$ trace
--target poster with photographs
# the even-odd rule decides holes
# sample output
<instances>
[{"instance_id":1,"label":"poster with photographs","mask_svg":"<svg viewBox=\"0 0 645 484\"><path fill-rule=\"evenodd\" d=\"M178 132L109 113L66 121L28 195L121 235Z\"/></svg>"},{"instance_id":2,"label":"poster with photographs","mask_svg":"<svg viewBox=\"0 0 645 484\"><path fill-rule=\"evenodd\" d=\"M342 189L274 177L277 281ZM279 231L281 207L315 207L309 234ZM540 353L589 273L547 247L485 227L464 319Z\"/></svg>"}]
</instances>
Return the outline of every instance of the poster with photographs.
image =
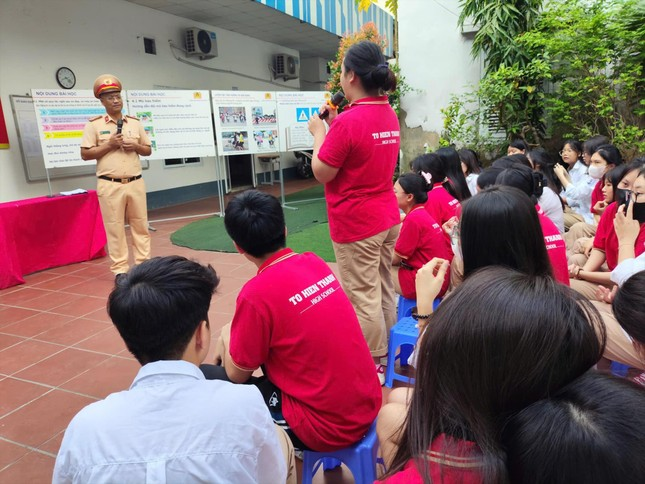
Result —
<instances>
[{"instance_id":1,"label":"poster with photographs","mask_svg":"<svg viewBox=\"0 0 645 484\"><path fill-rule=\"evenodd\" d=\"M207 156L214 156L215 152L211 110L208 91L192 90L164 90L146 91L134 90L128 92L128 102L129 112L140 120L152 144L152 150L151 158L158 159L181 158L197 158Z\"/></svg>"},{"instance_id":2,"label":"poster with photographs","mask_svg":"<svg viewBox=\"0 0 645 484\"><path fill-rule=\"evenodd\" d=\"M278 134L276 96L274 92L249 91L211 91L212 104L215 115L215 124L217 143L221 148L221 152L227 155L244 154L251 154L280 151L280 147Z\"/></svg>"},{"instance_id":3,"label":"poster with photographs","mask_svg":"<svg viewBox=\"0 0 645 484\"><path fill-rule=\"evenodd\" d=\"M305 150L313 148L313 138L308 129L308 121L313 114L318 112L320 108L330 97L329 92L317 91L291 91L287 92L277 92L278 118L279 125L278 130L283 137L283 141L282 145L283 151Z\"/></svg>"}]
</instances>

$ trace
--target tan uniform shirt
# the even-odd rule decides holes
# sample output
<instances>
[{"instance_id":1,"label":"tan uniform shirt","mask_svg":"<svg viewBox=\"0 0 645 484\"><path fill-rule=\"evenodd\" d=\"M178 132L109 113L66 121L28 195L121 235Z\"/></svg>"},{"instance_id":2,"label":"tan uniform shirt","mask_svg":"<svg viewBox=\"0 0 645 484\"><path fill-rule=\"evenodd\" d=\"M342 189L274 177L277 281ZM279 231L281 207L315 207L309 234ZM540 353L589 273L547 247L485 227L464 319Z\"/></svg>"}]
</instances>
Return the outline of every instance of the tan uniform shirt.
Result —
<instances>
[{"instance_id":1,"label":"tan uniform shirt","mask_svg":"<svg viewBox=\"0 0 645 484\"><path fill-rule=\"evenodd\" d=\"M107 176L115 178L126 178L141 175L141 167L139 155L135 151L129 152L119 149L111 151L97 160L97 176ZM108 142L110 137L117 131L117 123L108 114L99 117L93 118L85 125L81 144L81 148L92 148ZM151 146L151 142L140 121L136 118L124 115L122 131L123 137L137 140L139 144Z\"/></svg>"}]
</instances>

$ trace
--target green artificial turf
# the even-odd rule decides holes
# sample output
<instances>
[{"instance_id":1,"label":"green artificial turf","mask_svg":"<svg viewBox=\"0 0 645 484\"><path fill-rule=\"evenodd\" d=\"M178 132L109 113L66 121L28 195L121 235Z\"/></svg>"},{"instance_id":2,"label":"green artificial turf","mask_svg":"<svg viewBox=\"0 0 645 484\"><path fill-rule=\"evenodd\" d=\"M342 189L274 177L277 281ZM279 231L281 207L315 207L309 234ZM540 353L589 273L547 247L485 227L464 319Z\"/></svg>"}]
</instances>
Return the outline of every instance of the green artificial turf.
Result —
<instances>
[{"instance_id":1,"label":"green artificial turf","mask_svg":"<svg viewBox=\"0 0 645 484\"><path fill-rule=\"evenodd\" d=\"M297 252L311 251L315 253L328 262L334 262L335 259L329 234L323 185L319 185L312 188L295 193L284 198L287 205L297 207L298 210L284 209L288 232L287 245ZM215 216L193 222L175 232L170 236L173 244L198 250L206 250L224 252L236 252L234 246L225 229L222 217Z\"/></svg>"}]
</instances>

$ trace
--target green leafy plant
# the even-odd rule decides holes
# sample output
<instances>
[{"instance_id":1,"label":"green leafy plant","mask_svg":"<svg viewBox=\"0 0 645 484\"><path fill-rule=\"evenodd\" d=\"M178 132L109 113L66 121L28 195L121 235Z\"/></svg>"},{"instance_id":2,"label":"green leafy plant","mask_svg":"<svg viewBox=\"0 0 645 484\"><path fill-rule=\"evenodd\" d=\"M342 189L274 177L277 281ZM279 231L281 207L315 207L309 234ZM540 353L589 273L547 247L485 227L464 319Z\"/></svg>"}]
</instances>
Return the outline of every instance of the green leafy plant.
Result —
<instances>
[{"instance_id":1,"label":"green leafy plant","mask_svg":"<svg viewBox=\"0 0 645 484\"><path fill-rule=\"evenodd\" d=\"M531 28L507 40L507 46L493 45L490 32L497 32L500 26L496 24L487 29L488 41L481 40L473 52L489 54L495 49L495 57L487 60L487 70L478 87L455 102L454 98L444 110L444 142L467 144L473 140L472 132L464 126L468 119L480 130L487 125L503 132L506 139L518 136L533 144L559 144L562 139L570 137L584 139L596 134L606 134L627 158L645 150L645 53L645 2L637 0L562 0L549 3ZM482 0L462 3L490 7L500 2ZM464 112L455 115L457 106ZM498 54L508 52L506 58Z\"/></svg>"}]
</instances>

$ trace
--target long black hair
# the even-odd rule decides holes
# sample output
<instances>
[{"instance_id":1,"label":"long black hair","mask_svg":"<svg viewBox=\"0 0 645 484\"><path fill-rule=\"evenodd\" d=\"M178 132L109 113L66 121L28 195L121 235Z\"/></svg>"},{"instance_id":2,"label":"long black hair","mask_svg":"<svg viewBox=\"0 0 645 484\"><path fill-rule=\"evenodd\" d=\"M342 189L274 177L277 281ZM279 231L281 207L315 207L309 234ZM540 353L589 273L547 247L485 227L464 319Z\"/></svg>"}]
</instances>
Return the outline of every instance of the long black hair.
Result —
<instances>
[{"instance_id":1,"label":"long black hair","mask_svg":"<svg viewBox=\"0 0 645 484\"><path fill-rule=\"evenodd\" d=\"M442 183L442 185L457 201L460 194L456 186L450 178L449 178L444 161L437 153L426 153L415 158L411 164L412 171L420 175L423 173L430 174L432 178L432 184Z\"/></svg>"},{"instance_id":2,"label":"long black hair","mask_svg":"<svg viewBox=\"0 0 645 484\"><path fill-rule=\"evenodd\" d=\"M458 153L453 147L443 147L436 150L436 154L442 158L447 176L454 184L458 196L456 197L460 202L471 197L471 194L461 167L461 161Z\"/></svg>"},{"instance_id":3,"label":"long black hair","mask_svg":"<svg viewBox=\"0 0 645 484\"><path fill-rule=\"evenodd\" d=\"M606 337L605 329L599 314L587 299L549 277L525 274L504 267L487 267L470 276L440 304L430 320L431 331L427 331L417 344L418 363L414 390L398 449L388 474L395 474L413 458L425 484L431 481L427 453L434 439L443 434L458 440L474 441L481 451L484 483L508 482L504 450L500 441L500 436L505 420L514 413L558 390L589 370L602 356Z\"/></svg>"},{"instance_id":4,"label":"long black hair","mask_svg":"<svg viewBox=\"0 0 645 484\"><path fill-rule=\"evenodd\" d=\"M548 398L538 401L509 419L504 429L503 439L507 453L507 464L511 481L526 484L567 484L575 482L593 484L642 482L645 471L645 440L642 435L645 424L645 389L629 381L600 373L590 371Z\"/></svg>"},{"instance_id":5,"label":"long black hair","mask_svg":"<svg viewBox=\"0 0 645 484\"><path fill-rule=\"evenodd\" d=\"M530 198L516 188L508 186L494 186L484 190L463 204L460 225L460 241L464 266L464 279L480 268L492 265L500 265L512 268L531 275L552 276L552 267L547 253L542 231L536 209Z\"/></svg>"}]
</instances>

